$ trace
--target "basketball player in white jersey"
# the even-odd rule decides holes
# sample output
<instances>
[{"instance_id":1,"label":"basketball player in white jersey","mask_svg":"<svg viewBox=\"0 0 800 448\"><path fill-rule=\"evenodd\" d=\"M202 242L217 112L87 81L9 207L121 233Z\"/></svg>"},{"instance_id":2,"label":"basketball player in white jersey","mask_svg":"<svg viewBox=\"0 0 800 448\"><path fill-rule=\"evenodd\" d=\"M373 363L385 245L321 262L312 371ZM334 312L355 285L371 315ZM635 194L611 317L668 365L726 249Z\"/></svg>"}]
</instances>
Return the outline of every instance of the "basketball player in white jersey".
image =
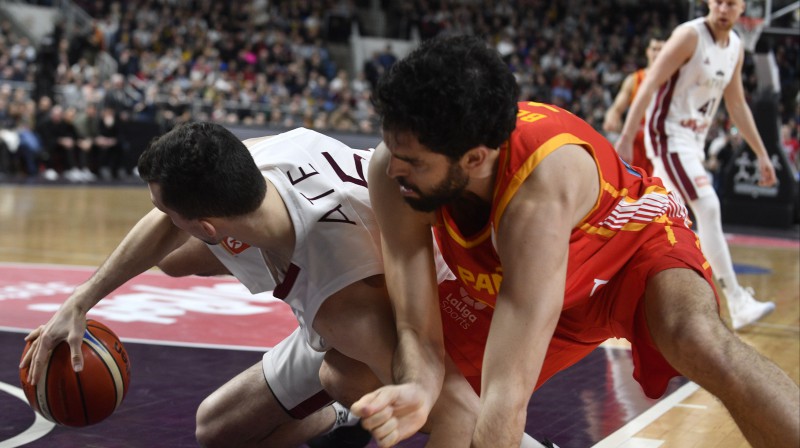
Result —
<instances>
[{"instance_id":1,"label":"basketball player in white jersey","mask_svg":"<svg viewBox=\"0 0 800 448\"><path fill-rule=\"evenodd\" d=\"M73 293L46 325L32 332L27 339L35 342L24 362L32 362L32 378L38 376L52 348L63 339L69 341L75 366L81 363L79 347L88 310L124 282L155 265L171 276L232 274L253 293L269 291L292 306L300 328L264 355L261 361L229 381L202 402L197 413L197 439L203 447L296 446L317 435L355 421L344 406L332 402L320 383L319 371L327 354L333 368L368 365L347 372L362 379L363 389L351 392L355 398L391 380L391 362L396 335L384 281L378 228L370 206L365 174L373 150L356 150L321 134L300 128L279 135L241 142L219 125L196 123L180 127L154 141L139 160L139 173L148 184L155 209L145 216L93 276ZM431 446L448 446L461 437L468 441L472 429L454 416L474 413L479 399L454 367L446 382L453 395L443 393L437 406L444 410L438 427L435 414L430 422ZM528 437L522 446L542 446ZM443 264L438 276L443 280L448 272Z\"/></svg>"},{"instance_id":2,"label":"basketball player in white jersey","mask_svg":"<svg viewBox=\"0 0 800 448\"><path fill-rule=\"evenodd\" d=\"M662 178L669 189L680 192L694 213L702 249L726 297L733 328L737 330L755 322L774 310L774 303L755 301L751 292L738 284L728 246L722 230L720 204L712 184L703 166L705 137L720 103L724 99L728 114L757 156L761 185L770 186L776 182L775 172L744 96L741 75L744 54L740 37L731 29L746 7L743 0L708 0L709 13L704 17L686 22L675 29L647 74L629 111L616 147L621 157L628 161L632 160L632 144L641 120L646 111L645 141L649 157L654 167L653 175Z\"/></svg>"}]
</instances>

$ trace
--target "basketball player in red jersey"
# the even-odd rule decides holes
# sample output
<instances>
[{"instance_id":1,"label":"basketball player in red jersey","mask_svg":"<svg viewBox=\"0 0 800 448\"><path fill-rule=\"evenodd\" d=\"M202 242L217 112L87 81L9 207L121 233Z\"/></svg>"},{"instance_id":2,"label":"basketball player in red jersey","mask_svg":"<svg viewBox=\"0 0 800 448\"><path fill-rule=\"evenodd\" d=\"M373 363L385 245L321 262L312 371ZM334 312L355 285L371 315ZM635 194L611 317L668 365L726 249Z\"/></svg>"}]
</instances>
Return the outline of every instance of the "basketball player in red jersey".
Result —
<instances>
[{"instance_id":1,"label":"basketball player in red jersey","mask_svg":"<svg viewBox=\"0 0 800 448\"><path fill-rule=\"evenodd\" d=\"M782 370L739 339L722 323L709 268L687 223L685 207L660 182L621 162L612 145L583 121L563 109L540 103L517 103L519 91L512 74L497 53L478 37L460 37L429 40L392 68L374 91L374 102L382 118L384 141L373 156L368 176L371 199L381 230L387 284L399 333L393 368L395 384L365 395L350 408L385 447L411 436L425 420L441 389L445 349L480 393L481 405L472 440L472 447L510 447L519 445L531 391L556 372L573 364L609 337L624 337L632 344L635 377L650 397L662 395L670 377L682 374L716 395L725 404L749 441L756 447L797 446L800 441L800 389ZM435 281L431 227L435 233L444 258L465 290L483 306L473 308L474 325L458 329L441 316Z\"/></svg>"},{"instance_id":2,"label":"basketball player in red jersey","mask_svg":"<svg viewBox=\"0 0 800 448\"><path fill-rule=\"evenodd\" d=\"M617 133L622 129L622 117L635 97L648 69L652 64L664 44L664 40L653 37L649 41L646 51L647 67L637 70L626 77L612 105L607 111L604 118L603 131ZM643 168L648 176L652 176L653 167L647 156L644 141L644 130L640 127L633 144L633 153L632 160L626 160L633 165ZM644 125L644 119L640 124Z\"/></svg>"}]
</instances>

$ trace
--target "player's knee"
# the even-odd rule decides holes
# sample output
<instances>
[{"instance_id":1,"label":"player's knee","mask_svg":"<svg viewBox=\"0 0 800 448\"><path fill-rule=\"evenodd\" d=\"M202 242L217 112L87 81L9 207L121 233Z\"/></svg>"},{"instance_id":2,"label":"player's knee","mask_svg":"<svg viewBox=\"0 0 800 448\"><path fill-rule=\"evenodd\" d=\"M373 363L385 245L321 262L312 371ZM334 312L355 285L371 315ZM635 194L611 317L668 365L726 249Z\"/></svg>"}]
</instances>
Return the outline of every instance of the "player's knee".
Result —
<instances>
[{"instance_id":1,"label":"player's knee","mask_svg":"<svg viewBox=\"0 0 800 448\"><path fill-rule=\"evenodd\" d=\"M383 385L367 365L342 355L333 349L326 353L325 359L320 368L319 373L321 383L326 391L332 398L348 407L364 395Z\"/></svg>"},{"instance_id":2,"label":"player's knee","mask_svg":"<svg viewBox=\"0 0 800 448\"><path fill-rule=\"evenodd\" d=\"M197 442L201 447L208 448L221 447L225 446L225 441L219 423L218 406L216 406L216 401L213 395L205 398L198 408L196 415L196 427L195 434Z\"/></svg>"},{"instance_id":3,"label":"player's knee","mask_svg":"<svg viewBox=\"0 0 800 448\"><path fill-rule=\"evenodd\" d=\"M331 387L337 385L337 374L336 370L329 365L326 359L322 364L319 371L320 381L324 388L327 390Z\"/></svg>"},{"instance_id":4,"label":"player's knee","mask_svg":"<svg viewBox=\"0 0 800 448\"><path fill-rule=\"evenodd\" d=\"M182 277L188 275L184 269L180 269L180 266L175 263L171 262L168 258L158 263L157 266L162 272L169 276L174 277Z\"/></svg>"},{"instance_id":5,"label":"player's knee","mask_svg":"<svg viewBox=\"0 0 800 448\"><path fill-rule=\"evenodd\" d=\"M674 325L666 336L668 343L660 344L660 349L673 367L687 377L695 378L705 372L724 370L724 366L729 362L729 351L735 337L716 314L707 313L690 317L678 325Z\"/></svg>"},{"instance_id":6,"label":"player's knee","mask_svg":"<svg viewBox=\"0 0 800 448\"><path fill-rule=\"evenodd\" d=\"M703 225L709 226L721 220L721 207L719 199L715 194L711 194L698 198L691 202L691 207L700 228Z\"/></svg>"}]
</instances>

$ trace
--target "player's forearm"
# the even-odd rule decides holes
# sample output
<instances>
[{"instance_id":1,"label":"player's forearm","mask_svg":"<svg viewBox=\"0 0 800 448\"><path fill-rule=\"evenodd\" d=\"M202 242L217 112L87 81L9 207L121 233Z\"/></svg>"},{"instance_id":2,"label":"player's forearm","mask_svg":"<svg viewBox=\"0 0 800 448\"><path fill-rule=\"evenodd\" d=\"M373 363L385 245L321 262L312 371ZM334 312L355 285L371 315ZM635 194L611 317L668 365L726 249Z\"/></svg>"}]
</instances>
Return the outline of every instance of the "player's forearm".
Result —
<instances>
[{"instance_id":1,"label":"player's forearm","mask_svg":"<svg viewBox=\"0 0 800 448\"><path fill-rule=\"evenodd\" d=\"M418 332L410 329L398 329L398 343L393 362L393 376L396 384L415 383L427 391L428 401L426 405L429 412L441 392L444 375L444 351L441 341L430 341L422 338Z\"/></svg>"},{"instance_id":2,"label":"player's forearm","mask_svg":"<svg viewBox=\"0 0 800 448\"><path fill-rule=\"evenodd\" d=\"M620 134L620 138L624 138L632 142L634 138L647 109L649 96L646 92L642 92L637 94L629 109Z\"/></svg>"},{"instance_id":3,"label":"player's forearm","mask_svg":"<svg viewBox=\"0 0 800 448\"><path fill-rule=\"evenodd\" d=\"M481 387L481 401L480 412L473 437L472 448L507 447L519 447L524 432L527 413L527 406L536 383L548 344L516 344L508 345L519 349L496 357L491 354L492 344L488 344L484 358L483 377ZM549 341L550 337L544 337L543 341Z\"/></svg>"},{"instance_id":4,"label":"player's forearm","mask_svg":"<svg viewBox=\"0 0 800 448\"><path fill-rule=\"evenodd\" d=\"M621 125L622 111L616 107L616 103L606 111L606 113L604 117L603 128L606 132L617 132L621 129Z\"/></svg>"},{"instance_id":5,"label":"player's forearm","mask_svg":"<svg viewBox=\"0 0 800 448\"><path fill-rule=\"evenodd\" d=\"M70 305L74 306L84 313L90 309L106 296L129 280L154 266L169 253L186 241L188 235L176 227L167 216L157 210L153 210L136 224L112 253L86 282L78 286L68 301Z\"/></svg>"},{"instance_id":6,"label":"player's forearm","mask_svg":"<svg viewBox=\"0 0 800 448\"><path fill-rule=\"evenodd\" d=\"M534 298L525 293L524 298L512 299L512 295L499 295L484 355L481 388L481 407L473 439L473 447L518 447L524 430L528 403L542 369L548 347L560 315L563 291L557 284L564 284L555 280L552 284L540 286L542 293ZM509 279L509 292L521 291L521 286L510 284L514 280Z\"/></svg>"},{"instance_id":7,"label":"player's forearm","mask_svg":"<svg viewBox=\"0 0 800 448\"><path fill-rule=\"evenodd\" d=\"M753 117L749 107L745 104L739 105L732 107L726 104L730 116L732 121L739 129L744 139L758 158L767 158L768 154L757 128Z\"/></svg>"},{"instance_id":8,"label":"player's forearm","mask_svg":"<svg viewBox=\"0 0 800 448\"><path fill-rule=\"evenodd\" d=\"M473 448L518 448L524 431L527 413L526 405L530 397L530 391L508 390L502 391L496 388L494 392L486 392L482 394L481 412L477 422L471 446ZM524 401L520 400L524 396Z\"/></svg>"}]
</instances>

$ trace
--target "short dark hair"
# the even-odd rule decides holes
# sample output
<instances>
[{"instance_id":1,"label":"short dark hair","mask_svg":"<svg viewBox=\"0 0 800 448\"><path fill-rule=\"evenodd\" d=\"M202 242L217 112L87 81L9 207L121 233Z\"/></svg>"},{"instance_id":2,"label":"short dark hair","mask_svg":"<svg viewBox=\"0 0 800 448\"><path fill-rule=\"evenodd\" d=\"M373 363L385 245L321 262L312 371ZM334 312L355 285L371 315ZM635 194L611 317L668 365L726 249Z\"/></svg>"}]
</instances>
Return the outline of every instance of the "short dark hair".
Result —
<instances>
[{"instance_id":1,"label":"short dark hair","mask_svg":"<svg viewBox=\"0 0 800 448\"><path fill-rule=\"evenodd\" d=\"M387 74L380 79L371 100L381 117L383 130L393 132L410 132L424 145L433 151L457 160L469 149L481 145L496 149L507 140L515 126L518 109L519 88L513 75L498 53L481 38L470 36L433 38L424 42L406 57L394 64Z\"/></svg>"},{"instance_id":2,"label":"short dark hair","mask_svg":"<svg viewBox=\"0 0 800 448\"><path fill-rule=\"evenodd\" d=\"M266 182L246 146L227 129L217 124L198 122L181 125L152 141L138 159L139 176L148 183L155 183L160 186L163 204L187 219L240 216L256 210L262 203L266 193Z\"/></svg>"}]
</instances>

